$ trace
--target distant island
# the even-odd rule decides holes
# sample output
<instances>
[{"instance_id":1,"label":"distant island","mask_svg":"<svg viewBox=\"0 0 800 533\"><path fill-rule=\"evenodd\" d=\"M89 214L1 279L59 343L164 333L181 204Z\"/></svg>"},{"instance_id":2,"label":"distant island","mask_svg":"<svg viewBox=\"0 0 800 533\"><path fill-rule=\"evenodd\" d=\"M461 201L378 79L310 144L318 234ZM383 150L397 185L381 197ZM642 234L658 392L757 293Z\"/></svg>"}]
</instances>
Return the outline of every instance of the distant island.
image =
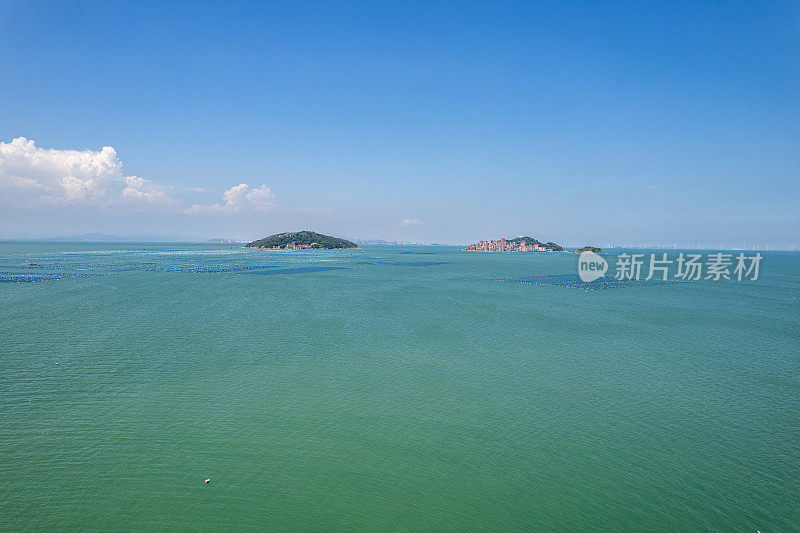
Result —
<instances>
[{"instance_id":1,"label":"distant island","mask_svg":"<svg viewBox=\"0 0 800 533\"><path fill-rule=\"evenodd\" d=\"M290 232L277 234L245 244L247 248L301 250L302 249L355 249L360 247L353 242L343 239L317 233L310 231L300 231L298 232Z\"/></svg>"},{"instance_id":2,"label":"distant island","mask_svg":"<svg viewBox=\"0 0 800 533\"><path fill-rule=\"evenodd\" d=\"M564 248L553 242L542 243L538 240L528 236L522 236L511 239L502 238L498 240L480 241L465 248L461 251L477 251L500 252L566 252Z\"/></svg>"},{"instance_id":3,"label":"distant island","mask_svg":"<svg viewBox=\"0 0 800 533\"><path fill-rule=\"evenodd\" d=\"M579 254L585 252L592 252L596 254L604 254L608 253L599 248L591 246L587 246L582 248L581 248L574 251L573 253L577 253Z\"/></svg>"}]
</instances>

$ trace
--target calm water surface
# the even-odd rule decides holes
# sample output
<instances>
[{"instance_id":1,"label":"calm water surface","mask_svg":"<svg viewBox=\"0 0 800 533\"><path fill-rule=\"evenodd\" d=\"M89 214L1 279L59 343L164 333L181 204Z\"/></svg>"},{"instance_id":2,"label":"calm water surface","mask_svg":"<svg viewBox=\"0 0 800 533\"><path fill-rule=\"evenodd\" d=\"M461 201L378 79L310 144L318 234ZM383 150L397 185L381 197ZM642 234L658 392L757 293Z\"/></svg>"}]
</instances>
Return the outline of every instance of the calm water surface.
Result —
<instances>
[{"instance_id":1,"label":"calm water surface","mask_svg":"<svg viewBox=\"0 0 800 533\"><path fill-rule=\"evenodd\" d=\"M275 252L214 245L0 244L0 530L202 529L425 531L606 530L798 531L800 517L800 253L766 253L759 281L630 286L601 291L508 282L519 277L575 273L576 257L559 254L471 254L444 247L418 248L373 247L355 251Z\"/></svg>"}]
</instances>

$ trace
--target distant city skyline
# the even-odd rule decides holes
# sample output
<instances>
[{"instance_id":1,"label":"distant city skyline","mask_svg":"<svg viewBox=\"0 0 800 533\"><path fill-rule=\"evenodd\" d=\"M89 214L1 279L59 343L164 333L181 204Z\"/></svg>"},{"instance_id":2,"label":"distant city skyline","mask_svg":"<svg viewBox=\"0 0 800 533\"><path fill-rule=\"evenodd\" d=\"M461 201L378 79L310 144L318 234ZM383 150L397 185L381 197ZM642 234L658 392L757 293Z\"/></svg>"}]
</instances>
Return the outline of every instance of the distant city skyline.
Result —
<instances>
[{"instance_id":1,"label":"distant city skyline","mask_svg":"<svg viewBox=\"0 0 800 533\"><path fill-rule=\"evenodd\" d=\"M305 229L352 239L465 244L487 239L525 235L567 246L800 249L800 49L800 4L791 2L666 4L396 3L327 2L250 4L11 3L0 3L0 52L4 60L4 78L0 83L0 239L35 239L96 233L200 241L216 238L251 240L275 233Z\"/></svg>"}]
</instances>

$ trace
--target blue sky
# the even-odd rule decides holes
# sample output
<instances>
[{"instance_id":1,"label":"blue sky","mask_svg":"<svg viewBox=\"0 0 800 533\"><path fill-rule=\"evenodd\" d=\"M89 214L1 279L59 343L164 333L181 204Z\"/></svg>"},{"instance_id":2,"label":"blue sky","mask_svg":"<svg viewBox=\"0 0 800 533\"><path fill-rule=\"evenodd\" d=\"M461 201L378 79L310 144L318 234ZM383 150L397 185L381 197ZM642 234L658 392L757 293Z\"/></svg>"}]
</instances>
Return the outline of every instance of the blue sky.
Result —
<instances>
[{"instance_id":1,"label":"blue sky","mask_svg":"<svg viewBox=\"0 0 800 533\"><path fill-rule=\"evenodd\" d=\"M736 3L480 2L60 3L3 1L0 12L0 237L36 237L94 232L175 236L253 238L280 231L306 228L354 238L454 242L523 234L567 244L692 244L738 246L800 244L800 8L797 2Z\"/></svg>"}]
</instances>

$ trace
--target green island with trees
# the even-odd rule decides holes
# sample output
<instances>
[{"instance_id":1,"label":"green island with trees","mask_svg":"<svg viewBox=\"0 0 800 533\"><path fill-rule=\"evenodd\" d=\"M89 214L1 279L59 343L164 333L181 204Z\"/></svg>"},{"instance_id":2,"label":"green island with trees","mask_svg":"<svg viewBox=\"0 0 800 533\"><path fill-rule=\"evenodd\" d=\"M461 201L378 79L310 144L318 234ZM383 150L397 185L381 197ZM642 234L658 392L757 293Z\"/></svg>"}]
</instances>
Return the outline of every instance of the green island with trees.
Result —
<instances>
[{"instance_id":1,"label":"green island with trees","mask_svg":"<svg viewBox=\"0 0 800 533\"><path fill-rule=\"evenodd\" d=\"M520 236L515 238L485 241L480 241L474 244L468 245L463 251L509 252L543 252L547 251L554 252L567 252L563 247L553 242L544 243L530 236Z\"/></svg>"},{"instance_id":2,"label":"green island with trees","mask_svg":"<svg viewBox=\"0 0 800 533\"><path fill-rule=\"evenodd\" d=\"M596 254L604 254L608 253L599 248L591 246L588 246L578 249L573 252L574 253L592 252Z\"/></svg>"},{"instance_id":3,"label":"green island with trees","mask_svg":"<svg viewBox=\"0 0 800 533\"><path fill-rule=\"evenodd\" d=\"M528 236L522 236L506 241L513 243L520 244L524 242L528 245L535 245L540 246L550 251L565 251L563 247L553 242L543 243L536 239Z\"/></svg>"},{"instance_id":4,"label":"green island with trees","mask_svg":"<svg viewBox=\"0 0 800 533\"><path fill-rule=\"evenodd\" d=\"M245 248L274 249L290 249L288 250L305 249L325 250L332 249L355 249L360 247L353 242L340 238L330 236L310 231L299 231L275 234L246 244Z\"/></svg>"}]
</instances>

